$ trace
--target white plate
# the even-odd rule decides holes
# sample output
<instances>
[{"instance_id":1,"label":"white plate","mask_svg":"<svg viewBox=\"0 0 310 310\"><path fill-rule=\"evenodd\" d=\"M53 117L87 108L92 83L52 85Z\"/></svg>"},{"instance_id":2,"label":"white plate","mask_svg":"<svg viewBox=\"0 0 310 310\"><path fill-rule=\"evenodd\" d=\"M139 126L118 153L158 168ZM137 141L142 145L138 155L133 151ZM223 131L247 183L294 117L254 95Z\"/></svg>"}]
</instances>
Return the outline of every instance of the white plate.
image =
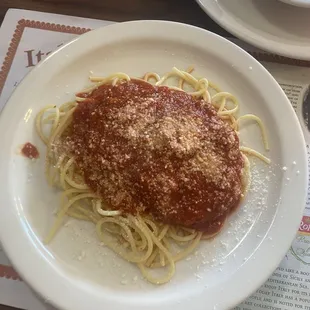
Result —
<instances>
[{"instance_id":1,"label":"white plate","mask_svg":"<svg viewBox=\"0 0 310 310\"><path fill-rule=\"evenodd\" d=\"M285 3L290 4L296 6L298 6L306 8L310 8L310 0L279 0Z\"/></svg>"},{"instance_id":2,"label":"white plate","mask_svg":"<svg viewBox=\"0 0 310 310\"><path fill-rule=\"evenodd\" d=\"M169 22L149 21L140 21L113 25L87 33L61 48L33 69L12 95L1 116L0 129L2 133L0 160L1 203L0 230L1 241L10 259L23 278L40 294L59 308L71 310L100 309L134 309L138 310L153 309L169 310L176 306L179 310L230 309L256 290L268 277L281 261L296 233L305 203L307 176L306 151L300 126L288 99L272 76L253 58L234 44L212 33L191 26ZM197 253L177 264L177 272L170 284L154 286L142 280L136 267L120 259L109 250L98 245L93 226L73 220L61 230L50 246L44 246L41 240L51 226L53 219L52 213L59 204L57 193L47 185L44 176L44 159L45 149L34 131L34 118L39 109L48 104L59 104L74 98L73 94L85 87L90 69L97 75L105 75L117 71L123 71L134 76L140 76L147 71L155 71L162 74L174 67L185 68L194 63L198 75L207 77L223 89L236 95L240 101L242 114L250 112L259 115L266 125L271 146L270 157L274 163L269 167L259 162L253 170L253 188L237 212L233 214L220 235L211 241L201 243ZM260 151L264 152L258 128L255 124L248 124L241 132L242 141ZM39 147L41 158L35 164L16 153L17 147L29 140Z\"/></svg>"},{"instance_id":3,"label":"white plate","mask_svg":"<svg viewBox=\"0 0 310 310\"><path fill-rule=\"evenodd\" d=\"M220 0L196 0L208 15L229 32L249 43L264 50L287 57L305 60L310 60L310 17L309 19L310 10L295 6L292 6L277 0ZM289 1L293 3L298 1Z\"/></svg>"}]
</instances>

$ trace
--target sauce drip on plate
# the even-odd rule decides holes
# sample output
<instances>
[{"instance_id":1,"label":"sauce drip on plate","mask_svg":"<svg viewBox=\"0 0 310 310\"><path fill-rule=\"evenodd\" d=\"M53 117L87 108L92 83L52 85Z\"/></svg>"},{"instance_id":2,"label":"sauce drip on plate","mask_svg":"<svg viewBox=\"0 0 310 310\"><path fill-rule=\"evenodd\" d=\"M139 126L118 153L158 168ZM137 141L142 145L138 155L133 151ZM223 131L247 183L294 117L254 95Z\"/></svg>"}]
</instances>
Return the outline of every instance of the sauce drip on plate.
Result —
<instances>
[{"instance_id":1,"label":"sauce drip on plate","mask_svg":"<svg viewBox=\"0 0 310 310\"><path fill-rule=\"evenodd\" d=\"M30 159L37 159L39 156L39 152L35 146L29 142L28 142L23 145L21 152L24 156Z\"/></svg>"}]
</instances>

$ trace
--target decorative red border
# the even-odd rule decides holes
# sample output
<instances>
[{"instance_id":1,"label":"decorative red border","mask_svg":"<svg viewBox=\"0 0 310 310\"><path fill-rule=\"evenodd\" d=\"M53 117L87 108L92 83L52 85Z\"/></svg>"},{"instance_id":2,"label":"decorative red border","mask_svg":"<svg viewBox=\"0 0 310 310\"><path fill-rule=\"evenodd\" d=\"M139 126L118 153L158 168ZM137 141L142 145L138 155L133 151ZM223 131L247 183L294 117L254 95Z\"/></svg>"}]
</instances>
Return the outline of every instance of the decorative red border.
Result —
<instances>
[{"instance_id":1,"label":"decorative red border","mask_svg":"<svg viewBox=\"0 0 310 310\"><path fill-rule=\"evenodd\" d=\"M68 33L80 35L91 30L92 29L57 24L31 20L22 19L18 21L18 22L12 38L5 58L0 71L0 96L2 91L7 77L13 61L19 44L25 28L27 27L30 28L45 30L60 32L64 33Z\"/></svg>"},{"instance_id":2,"label":"decorative red border","mask_svg":"<svg viewBox=\"0 0 310 310\"><path fill-rule=\"evenodd\" d=\"M83 28L71 26L52 23L23 19L18 21L18 22L12 38L5 58L0 71L0 96L15 56L16 52L24 31L25 27L31 28L45 30L81 35L91 30L90 28ZM283 64L293 65L297 66L310 67L310 61L305 61L292 59L284 57L271 54L256 52L251 53L253 57L260 61L273 62ZM0 264L0 278L2 277L14 280L21 280L21 279L14 269L10 266Z\"/></svg>"}]
</instances>

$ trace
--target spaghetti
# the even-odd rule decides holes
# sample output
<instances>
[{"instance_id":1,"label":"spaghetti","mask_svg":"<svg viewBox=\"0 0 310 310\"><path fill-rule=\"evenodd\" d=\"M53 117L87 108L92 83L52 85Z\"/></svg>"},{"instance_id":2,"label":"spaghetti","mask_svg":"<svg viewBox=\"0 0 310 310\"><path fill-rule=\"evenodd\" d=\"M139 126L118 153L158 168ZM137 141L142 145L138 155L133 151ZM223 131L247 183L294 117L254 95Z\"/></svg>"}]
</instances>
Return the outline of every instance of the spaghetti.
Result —
<instances>
[{"instance_id":1,"label":"spaghetti","mask_svg":"<svg viewBox=\"0 0 310 310\"><path fill-rule=\"evenodd\" d=\"M115 73L105 78L99 77L89 77L95 84L77 94L75 102L66 103L59 107L53 105L47 106L38 113L36 120L36 130L47 147L46 166L46 174L50 186L59 186L63 192L55 223L45 241L50 242L62 224L65 216L93 222L100 240L124 259L137 265L146 279L151 283L160 284L168 282L175 272L175 263L183 259L194 250L202 239L211 238L219 232L229 214L239 203L240 198L246 194L250 183L250 164L246 155L255 156L267 163L271 162L265 156L250 148L239 146L239 141L236 134L242 121L253 120L260 126L265 150L269 149L265 130L262 121L256 116L251 114L237 117L238 101L232 94L220 91L218 87L204 78L197 79L192 75L193 67L185 71L174 69L162 77L155 73L146 73L142 79L133 79L123 73ZM173 188L179 187L169 178L164 179L159 172L167 169L168 177L174 170L180 173L187 167L194 168L196 177L186 181L186 171L182 175L182 182L197 182L194 195L205 194L204 187L216 189L226 187L226 195L212 194L213 204L218 202L223 210L220 216L214 216L211 201L210 206L203 201L202 211L197 207L188 205L186 210L178 207L184 196L199 205L197 198L190 198L188 188L184 195L177 195ZM137 144L132 144L129 154L124 153L124 158L117 157L119 152L125 152L127 145L123 146L124 142L137 139L152 151L143 155L162 154L164 149L169 155L158 155L158 162L149 161L147 168L157 176L153 179L147 172L130 170L132 174L121 178L120 171L126 174L128 166L136 162L130 157L134 156L143 158ZM114 122L123 119L121 138L120 144L117 142L105 150L104 157L98 157L104 151L97 151L116 132L120 130ZM139 125L140 131L148 128L143 137L137 138L137 132L130 126L134 122L141 122L144 117L137 118L137 113L142 111L149 117L147 125ZM175 202L173 210L164 201L168 195L163 194L168 190L172 190L170 196L179 196L169 201ZM139 105L130 104L128 95L135 91L134 100L139 101L137 94L144 96ZM123 113L112 111L111 102L118 108L118 102L124 103L125 100L129 104L119 107L124 109ZM215 151L211 152L215 139L219 145L222 158L218 159ZM225 167L226 162L234 162L232 166L221 170L215 175L212 167ZM139 183L137 188L121 190L129 179L134 185ZM202 131L211 142L199 140L196 132ZM171 110L158 101L158 97L166 99L171 105ZM221 180L213 181L221 176L223 171L228 174L224 184ZM207 154L199 151L200 141L202 150L206 145L211 149ZM114 128L105 129L106 135L98 137L99 129L103 131L106 125ZM184 114L175 111L184 100ZM217 134L216 127L227 131L228 136ZM164 275L156 276L152 270L164 269ZM109 98L110 106L101 104L103 98ZM113 158L117 158L118 167L113 169ZM98 159L105 170L97 170ZM157 122L153 115L165 115ZM176 165L185 162L192 163L189 166ZM197 112L205 111L203 117L197 116ZM176 87L171 84L171 79L177 80ZM213 184L203 182L212 178ZM177 140L170 135L180 135ZM166 156L165 161L161 164L162 156ZM113 183L121 184L115 189ZM175 153L168 153L170 147ZM104 166L108 160L111 166ZM158 205L153 211L152 205ZM202 123L207 118L210 122ZM241 178L239 183L234 180ZM156 111L150 112L156 106ZM100 144L94 142L101 140ZM109 173L114 169L115 173Z\"/></svg>"}]
</instances>

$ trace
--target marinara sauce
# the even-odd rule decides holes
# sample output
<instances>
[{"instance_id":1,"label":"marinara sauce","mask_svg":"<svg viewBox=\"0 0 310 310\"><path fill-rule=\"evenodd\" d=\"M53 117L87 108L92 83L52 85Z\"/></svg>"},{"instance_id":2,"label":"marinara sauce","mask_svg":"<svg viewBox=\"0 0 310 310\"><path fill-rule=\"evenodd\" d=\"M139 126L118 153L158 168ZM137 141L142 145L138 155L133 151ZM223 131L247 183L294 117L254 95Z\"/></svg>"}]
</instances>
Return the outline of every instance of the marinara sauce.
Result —
<instances>
[{"instance_id":1,"label":"marinara sauce","mask_svg":"<svg viewBox=\"0 0 310 310\"><path fill-rule=\"evenodd\" d=\"M113 209L133 214L137 213L150 215L160 222L194 228L210 234L217 232L222 226L228 214L238 206L242 193L242 178L243 158L239 148L239 140L234 130L218 116L211 104L196 98L182 91L174 90L164 86L157 87L141 80L131 80L117 85L102 85L89 94L79 94L87 100L79 103L73 115L72 123L59 142L69 152L74 156L88 186L95 192Z\"/></svg>"}]
</instances>

